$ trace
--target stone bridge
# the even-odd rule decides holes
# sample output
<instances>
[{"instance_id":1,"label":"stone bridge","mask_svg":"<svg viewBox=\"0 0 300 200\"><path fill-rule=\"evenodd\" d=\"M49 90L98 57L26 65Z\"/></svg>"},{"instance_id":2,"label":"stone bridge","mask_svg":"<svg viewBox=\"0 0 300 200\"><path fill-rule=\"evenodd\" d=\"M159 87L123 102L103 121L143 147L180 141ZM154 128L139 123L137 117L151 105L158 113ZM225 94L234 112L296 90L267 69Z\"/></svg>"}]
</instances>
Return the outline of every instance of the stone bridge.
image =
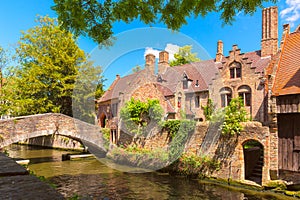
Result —
<instances>
[{"instance_id":1,"label":"stone bridge","mask_svg":"<svg viewBox=\"0 0 300 200\"><path fill-rule=\"evenodd\" d=\"M10 145L10 144L25 140L26 139L33 138L41 136L47 136L56 134L71 138L82 142L86 146L87 146L90 152L94 154L100 154L98 156L102 156L107 151L104 147L102 134L99 126L93 125L71 117L62 114L56 113L47 113L45 114L41 114L25 116L1 120L0 121L0 148Z\"/></svg>"}]
</instances>

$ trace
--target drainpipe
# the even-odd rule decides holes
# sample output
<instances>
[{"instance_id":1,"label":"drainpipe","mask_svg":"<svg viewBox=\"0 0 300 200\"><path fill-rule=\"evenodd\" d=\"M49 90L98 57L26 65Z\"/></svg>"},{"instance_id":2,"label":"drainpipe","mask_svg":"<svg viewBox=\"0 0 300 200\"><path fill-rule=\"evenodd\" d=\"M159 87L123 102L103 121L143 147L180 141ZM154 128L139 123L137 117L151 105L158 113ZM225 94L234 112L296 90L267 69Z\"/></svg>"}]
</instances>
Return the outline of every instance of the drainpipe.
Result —
<instances>
[{"instance_id":1,"label":"drainpipe","mask_svg":"<svg viewBox=\"0 0 300 200\"><path fill-rule=\"evenodd\" d=\"M228 181L228 185L230 185L231 174L232 170L231 167L232 169L232 164L230 160L229 167L229 172Z\"/></svg>"}]
</instances>

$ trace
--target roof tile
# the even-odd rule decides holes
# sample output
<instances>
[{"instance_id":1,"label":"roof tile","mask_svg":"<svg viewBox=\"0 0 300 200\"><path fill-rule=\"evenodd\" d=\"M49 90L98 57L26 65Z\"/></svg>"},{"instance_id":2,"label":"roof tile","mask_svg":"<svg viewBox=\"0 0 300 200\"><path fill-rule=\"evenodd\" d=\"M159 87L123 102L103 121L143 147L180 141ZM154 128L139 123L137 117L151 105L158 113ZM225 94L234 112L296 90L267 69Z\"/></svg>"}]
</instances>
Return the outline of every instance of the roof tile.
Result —
<instances>
[{"instance_id":1,"label":"roof tile","mask_svg":"<svg viewBox=\"0 0 300 200\"><path fill-rule=\"evenodd\" d=\"M299 94L300 92L300 32L295 32L288 35L287 36L284 42L281 54L281 57L278 66L276 74L275 82L273 88L273 92L276 96L280 95Z\"/></svg>"}]
</instances>

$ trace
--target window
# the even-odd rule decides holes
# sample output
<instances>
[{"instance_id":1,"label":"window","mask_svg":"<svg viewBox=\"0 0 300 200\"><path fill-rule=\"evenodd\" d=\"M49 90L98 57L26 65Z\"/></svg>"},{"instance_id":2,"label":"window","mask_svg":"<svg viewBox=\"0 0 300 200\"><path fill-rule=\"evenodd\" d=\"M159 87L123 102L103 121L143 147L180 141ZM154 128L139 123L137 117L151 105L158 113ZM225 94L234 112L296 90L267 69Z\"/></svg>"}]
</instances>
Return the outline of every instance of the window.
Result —
<instances>
[{"instance_id":1,"label":"window","mask_svg":"<svg viewBox=\"0 0 300 200\"><path fill-rule=\"evenodd\" d=\"M112 117L116 117L117 116L118 108L118 103L114 103L113 105L112 103Z\"/></svg>"},{"instance_id":2,"label":"window","mask_svg":"<svg viewBox=\"0 0 300 200\"><path fill-rule=\"evenodd\" d=\"M242 86L238 88L238 93L240 98L242 99L245 106L251 106L251 89L250 87L245 85L246 86Z\"/></svg>"},{"instance_id":3,"label":"window","mask_svg":"<svg viewBox=\"0 0 300 200\"><path fill-rule=\"evenodd\" d=\"M158 75L157 80L158 82L162 83L163 81L162 77L160 76L162 75Z\"/></svg>"},{"instance_id":4,"label":"window","mask_svg":"<svg viewBox=\"0 0 300 200\"><path fill-rule=\"evenodd\" d=\"M230 66L230 78L232 79L237 78L241 78L241 64L237 62L233 62Z\"/></svg>"},{"instance_id":5,"label":"window","mask_svg":"<svg viewBox=\"0 0 300 200\"><path fill-rule=\"evenodd\" d=\"M200 107L200 96L196 95L198 96L195 96L195 107L198 108Z\"/></svg>"},{"instance_id":6,"label":"window","mask_svg":"<svg viewBox=\"0 0 300 200\"><path fill-rule=\"evenodd\" d=\"M186 74L184 74L183 77L183 89L188 89L188 78Z\"/></svg>"},{"instance_id":7,"label":"window","mask_svg":"<svg viewBox=\"0 0 300 200\"><path fill-rule=\"evenodd\" d=\"M178 108L181 108L181 97L178 97Z\"/></svg>"},{"instance_id":8,"label":"window","mask_svg":"<svg viewBox=\"0 0 300 200\"><path fill-rule=\"evenodd\" d=\"M195 87L199 87L199 80L196 80L196 82Z\"/></svg>"},{"instance_id":9,"label":"window","mask_svg":"<svg viewBox=\"0 0 300 200\"><path fill-rule=\"evenodd\" d=\"M228 106L232 98L232 92L230 88L226 87L224 89L223 87L220 91L221 99L221 106L224 107Z\"/></svg>"}]
</instances>

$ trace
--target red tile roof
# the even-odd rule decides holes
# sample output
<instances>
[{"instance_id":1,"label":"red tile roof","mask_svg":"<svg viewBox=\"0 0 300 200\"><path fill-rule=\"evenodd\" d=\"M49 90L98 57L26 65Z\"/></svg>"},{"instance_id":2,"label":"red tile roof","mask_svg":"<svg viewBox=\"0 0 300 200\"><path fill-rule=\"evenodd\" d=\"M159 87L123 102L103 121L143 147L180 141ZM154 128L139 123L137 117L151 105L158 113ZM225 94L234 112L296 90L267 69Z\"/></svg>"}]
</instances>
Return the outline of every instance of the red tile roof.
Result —
<instances>
[{"instance_id":1,"label":"red tile roof","mask_svg":"<svg viewBox=\"0 0 300 200\"><path fill-rule=\"evenodd\" d=\"M154 84L157 88L165 97L174 95L174 94L171 90L170 88L164 86L159 83L154 83Z\"/></svg>"},{"instance_id":2,"label":"red tile roof","mask_svg":"<svg viewBox=\"0 0 300 200\"><path fill-rule=\"evenodd\" d=\"M156 83L156 85L161 92L166 96L174 95L178 86L182 87L183 74L185 73L188 77L192 81L191 86L186 92L194 92L207 91L208 87L219 72L218 68L222 68L222 63L217 63L213 60L206 60L204 61L196 62L180 66L168 67L165 73L160 75L163 80L162 83ZM132 82L141 74L143 70L138 72L115 80L110 87L105 93L97 102L102 102L117 98L118 98L120 93L125 91L132 86ZM262 73L265 68L268 64L271 58L269 57L265 58L261 58L259 50L254 52L249 52L244 54L243 58L251 63L251 68L254 68L256 73ZM227 57L223 57L222 62L226 62ZM196 86L197 79L199 86Z\"/></svg>"},{"instance_id":3,"label":"red tile roof","mask_svg":"<svg viewBox=\"0 0 300 200\"><path fill-rule=\"evenodd\" d=\"M277 69L275 78L275 82L273 88L273 92L276 96L294 94L299 94L300 92L300 33L299 31L287 35L283 44L280 60Z\"/></svg>"}]
</instances>

